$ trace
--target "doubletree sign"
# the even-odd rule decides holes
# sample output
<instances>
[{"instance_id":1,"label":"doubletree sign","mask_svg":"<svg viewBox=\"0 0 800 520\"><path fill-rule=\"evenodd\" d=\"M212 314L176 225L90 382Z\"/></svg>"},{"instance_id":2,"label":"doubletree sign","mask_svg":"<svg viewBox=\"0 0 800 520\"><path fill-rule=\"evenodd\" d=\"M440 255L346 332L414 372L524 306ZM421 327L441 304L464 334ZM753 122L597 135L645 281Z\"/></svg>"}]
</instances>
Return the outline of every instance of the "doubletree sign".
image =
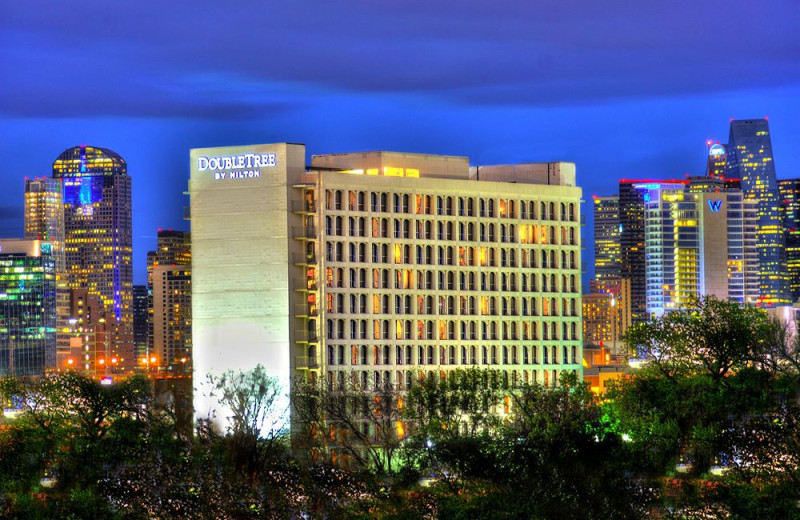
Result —
<instances>
[{"instance_id":1,"label":"doubletree sign","mask_svg":"<svg viewBox=\"0 0 800 520\"><path fill-rule=\"evenodd\" d=\"M213 157L208 157L202 156L197 158L197 167L198 171L204 171L209 170L214 171L214 176L215 180L228 180L260 177L261 173L260 168L270 167L275 167L277 162L275 153L260 154L252 153L239 154L241 155Z\"/></svg>"}]
</instances>

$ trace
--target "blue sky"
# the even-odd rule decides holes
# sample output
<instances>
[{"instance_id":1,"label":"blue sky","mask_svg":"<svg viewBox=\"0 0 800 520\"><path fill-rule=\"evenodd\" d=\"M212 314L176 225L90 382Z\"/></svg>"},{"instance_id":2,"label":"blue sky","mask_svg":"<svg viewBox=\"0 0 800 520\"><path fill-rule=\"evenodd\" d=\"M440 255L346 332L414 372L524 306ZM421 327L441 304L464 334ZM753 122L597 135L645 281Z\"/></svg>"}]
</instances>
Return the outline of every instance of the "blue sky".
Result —
<instances>
[{"instance_id":1,"label":"blue sky","mask_svg":"<svg viewBox=\"0 0 800 520\"><path fill-rule=\"evenodd\" d=\"M113 3L88 0L78 3L0 0L0 151L4 159L0 197L0 237L21 235L23 177L49 175L51 162L62 150L81 143L111 148L126 158L133 181L135 282L143 283L145 258L158 228L188 229L181 217L188 172L188 149L194 147L285 141L306 143L309 154L381 149L469 156L474 164L561 160L576 162L584 197L615 192L617 178L649 177L662 178L704 173L705 139L727 140L729 119L769 117L779 178L800 177L800 36L794 26L800 7L794 0L762 2L678 1L656 3L620 1L402 1L194 1ZM585 262L591 267L590 221L587 217Z\"/></svg>"}]
</instances>

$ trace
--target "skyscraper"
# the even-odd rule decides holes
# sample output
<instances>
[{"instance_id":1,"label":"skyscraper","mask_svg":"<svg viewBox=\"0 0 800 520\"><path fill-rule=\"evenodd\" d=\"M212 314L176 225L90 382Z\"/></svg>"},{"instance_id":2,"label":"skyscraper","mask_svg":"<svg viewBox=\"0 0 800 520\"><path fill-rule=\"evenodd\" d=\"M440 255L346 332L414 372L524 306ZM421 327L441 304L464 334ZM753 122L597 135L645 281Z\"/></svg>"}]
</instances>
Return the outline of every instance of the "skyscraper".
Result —
<instances>
[{"instance_id":1,"label":"skyscraper","mask_svg":"<svg viewBox=\"0 0 800 520\"><path fill-rule=\"evenodd\" d=\"M149 355L148 342L148 330L150 319L149 307L151 298L148 289L147 285L133 285L133 328L135 351L135 356L137 360Z\"/></svg>"},{"instance_id":2,"label":"skyscraper","mask_svg":"<svg viewBox=\"0 0 800 520\"><path fill-rule=\"evenodd\" d=\"M62 185L59 180L50 178L37 178L25 180L24 221L24 237L29 240L39 240L49 244L55 266L56 284L57 330L56 334L57 350L61 352L69 351L69 335L68 331L69 307L69 299L66 266L64 211Z\"/></svg>"},{"instance_id":3,"label":"skyscraper","mask_svg":"<svg viewBox=\"0 0 800 520\"><path fill-rule=\"evenodd\" d=\"M780 211L786 245L787 265L791 298L792 302L800 302L800 179L785 179L778 181L780 200Z\"/></svg>"},{"instance_id":4,"label":"skyscraper","mask_svg":"<svg viewBox=\"0 0 800 520\"><path fill-rule=\"evenodd\" d=\"M757 235L759 259L759 304L768 307L789 303L788 277L786 269L786 255L784 237L779 211L778 189L768 124L766 118L752 120L732 120L730 127L730 134L727 151L726 176L739 178L746 198L757 201L758 207L758 228Z\"/></svg>"},{"instance_id":5,"label":"skyscraper","mask_svg":"<svg viewBox=\"0 0 800 520\"><path fill-rule=\"evenodd\" d=\"M714 296L720 299L754 304L758 298L757 276L757 259L755 229L755 202L743 199L742 191L733 189L696 190L691 186L662 185L654 184L649 186L645 195L645 232L647 310L648 316L659 316L667 312L692 307L696 299L702 296Z\"/></svg>"},{"instance_id":6,"label":"skyscraper","mask_svg":"<svg viewBox=\"0 0 800 520\"><path fill-rule=\"evenodd\" d=\"M86 289L89 296L97 298L106 309L108 317L113 317L114 322L111 327L110 354L119 360L119 367L123 371L134 367L132 317L132 249L131 182L124 159L112 150L82 145L64 151L53 163L53 177L61 181L63 186L67 277L70 289Z\"/></svg>"},{"instance_id":7,"label":"skyscraper","mask_svg":"<svg viewBox=\"0 0 800 520\"><path fill-rule=\"evenodd\" d=\"M150 354L156 353L157 362L163 366L174 366L174 360L190 356L191 344L191 241L189 232L158 229L156 250L147 252L147 286L149 295L148 314L148 349ZM164 313L171 314L167 323L162 322L166 317ZM171 354L165 357L166 352L181 352L176 356ZM167 305L167 300L171 301L172 308ZM173 290L169 295L163 291ZM159 269L156 281L154 274Z\"/></svg>"},{"instance_id":8,"label":"skyscraper","mask_svg":"<svg viewBox=\"0 0 800 520\"><path fill-rule=\"evenodd\" d=\"M708 158L707 163L706 176L717 179L724 179L726 172L727 150L725 145L719 143L719 142L713 144L711 140L707 141L708 151Z\"/></svg>"},{"instance_id":9,"label":"skyscraper","mask_svg":"<svg viewBox=\"0 0 800 520\"><path fill-rule=\"evenodd\" d=\"M192 350L191 267L184 265L159 265L152 270L152 346L150 355L155 357L159 367L168 374L185 374L190 364Z\"/></svg>"},{"instance_id":10,"label":"skyscraper","mask_svg":"<svg viewBox=\"0 0 800 520\"><path fill-rule=\"evenodd\" d=\"M631 318L634 323L644 321L647 316L647 288L645 242L645 202L648 202L648 190L666 187L673 187L680 188L690 182L683 180L639 180L621 179L619 183L620 247L621 267L621 277L630 281L631 301Z\"/></svg>"},{"instance_id":11,"label":"skyscraper","mask_svg":"<svg viewBox=\"0 0 800 520\"><path fill-rule=\"evenodd\" d=\"M620 229L619 196L598 197L593 195L594 221L594 242L595 264L595 279L615 278L619 277L621 272L620 243Z\"/></svg>"}]
</instances>

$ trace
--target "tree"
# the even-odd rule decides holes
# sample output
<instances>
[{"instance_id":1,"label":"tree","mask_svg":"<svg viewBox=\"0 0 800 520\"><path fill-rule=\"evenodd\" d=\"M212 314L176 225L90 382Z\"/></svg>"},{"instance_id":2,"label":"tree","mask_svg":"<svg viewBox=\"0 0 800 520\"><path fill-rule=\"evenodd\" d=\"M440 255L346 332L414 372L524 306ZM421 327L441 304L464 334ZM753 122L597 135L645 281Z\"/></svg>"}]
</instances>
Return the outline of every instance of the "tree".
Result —
<instances>
[{"instance_id":1,"label":"tree","mask_svg":"<svg viewBox=\"0 0 800 520\"><path fill-rule=\"evenodd\" d=\"M662 506L685 516L701 515L714 511L747 519L757 508L776 510L790 503L791 515L796 515L797 483L799 463L798 390L784 328L769 319L763 310L705 298L691 311L670 313L658 319L635 326L626 337L629 346L644 358L646 364L627 378L614 382L608 394L610 422L632 441L623 446L629 454L628 471L646 480L661 493ZM789 517L789 510L783 509L776 517Z\"/></svg>"},{"instance_id":2,"label":"tree","mask_svg":"<svg viewBox=\"0 0 800 520\"><path fill-rule=\"evenodd\" d=\"M340 463L352 462L357 468L374 471L379 475L390 475L396 470L396 457L405 437L402 409L404 401L402 395L390 384L361 386L352 379L337 381L320 378L312 383L301 381L297 383L293 397L293 412L299 425L298 436L303 439L306 448Z\"/></svg>"},{"instance_id":3,"label":"tree","mask_svg":"<svg viewBox=\"0 0 800 520\"><path fill-rule=\"evenodd\" d=\"M250 371L227 371L220 376L208 375L211 396L219 401L221 410L227 413L227 442L230 455L235 466L254 476L264 467L267 461L285 454L288 443L288 432L287 428L288 414L284 392L277 378L268 375L263 365L259 364ZM205 435L215 435L214 430L209 423L201 423L199 431Z\"/></svg>"}]
</instances>

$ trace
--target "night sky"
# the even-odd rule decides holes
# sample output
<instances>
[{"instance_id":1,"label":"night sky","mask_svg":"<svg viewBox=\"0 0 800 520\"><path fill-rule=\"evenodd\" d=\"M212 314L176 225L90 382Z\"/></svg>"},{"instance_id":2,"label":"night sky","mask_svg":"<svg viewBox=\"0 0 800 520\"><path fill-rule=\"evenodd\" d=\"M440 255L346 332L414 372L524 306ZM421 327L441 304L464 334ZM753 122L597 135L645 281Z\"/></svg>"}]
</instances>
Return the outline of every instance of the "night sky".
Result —
<instances>
[{"instance_id":1,"label":"night sky","mask_svg":"<svg viewBox=\"0 0 800 520\"><path fill-rule=\"evenodd\" d=\"M182 217L188 173L188 148L288 141L306 143L309 154L379 149L469 156L472 164L565 160L575 162L584 196L615 193L618 178L663 178L704 173L706 139L727 141L729 119L769 117L778 178L800 177L800 5L794 0L756 2L679 0L667 2L601 1L371 0L307 1L293 0L74 2L0 0L0 146L3 188L0 192L0 237L21 236L24 176L49 175L51 163L64 149L80 144L111 148L127 159L133 186L135 283L144 283L146 251L154 247L157 228L189 229ZM590 218L587 214L585 262L591 272Z\"/></svg>"}]
</instances>

